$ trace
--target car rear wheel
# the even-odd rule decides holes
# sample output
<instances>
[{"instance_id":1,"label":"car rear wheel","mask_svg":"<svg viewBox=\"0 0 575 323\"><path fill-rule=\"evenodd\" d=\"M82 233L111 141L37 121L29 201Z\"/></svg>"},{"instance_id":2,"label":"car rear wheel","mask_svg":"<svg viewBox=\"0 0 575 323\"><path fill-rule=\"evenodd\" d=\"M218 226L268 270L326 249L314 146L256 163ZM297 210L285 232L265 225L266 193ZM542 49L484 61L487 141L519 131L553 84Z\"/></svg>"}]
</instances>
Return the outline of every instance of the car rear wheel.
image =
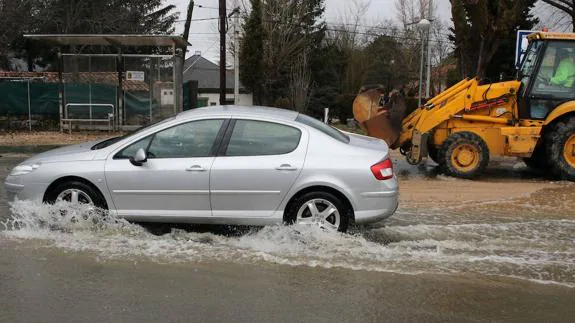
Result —
<instances>
[{"instance_id":1,"label":"car rear wheel","mask_svg":"<svg viewBox=\"0 0 575 323\"><path fill-rule=\"evenodd\" d=\"M46 196L44 202L52 204L58 201L64 201L75 204L81 204L92 205L103 209L107 209L107 205L104 198L102 196L95 188L85 183L78 181L70 181L59 184L50 191Z\"/></svg>"},{"instance_id":2,"label":"car rear wheel","mask_svg":"<svg viewBox=\"0 0 575 323\"><path fill-rule=\"evenodd\" d=\"M311 192L303 195L298 198L290 205L286 215L286 222L289 224L315 225L327 230L344 232L348 229L351 210L346 205L346 204L333 194L325 192Z\"/></svg>"}]
</instances>

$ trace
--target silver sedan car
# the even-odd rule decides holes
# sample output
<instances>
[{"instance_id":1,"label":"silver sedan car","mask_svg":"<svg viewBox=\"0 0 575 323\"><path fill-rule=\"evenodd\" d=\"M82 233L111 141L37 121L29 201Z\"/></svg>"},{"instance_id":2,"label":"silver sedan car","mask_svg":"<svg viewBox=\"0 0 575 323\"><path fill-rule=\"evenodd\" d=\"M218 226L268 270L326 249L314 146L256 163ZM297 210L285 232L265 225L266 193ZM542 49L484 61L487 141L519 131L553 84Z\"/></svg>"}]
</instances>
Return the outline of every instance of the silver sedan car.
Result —
<instances>
[{"instance_id":1,"label":"silver sedan car","mask_svg":"<svg viewBox=\"0 0 575 323\"><path fill-rule=\"evenodd\" d=\"M368 223L382 220L392 215L398 206L398 185L389 156L388 147L384 141L363 136L344 133L308 116L292 111L271 108L226 106L203 108L187 111L141 129L127 136L63 147L33 156L15 167L4 183L10 199L35 200L51 203L60 200L76 203L85 203L109 210L113 215L140 222L202 223L244 225L264 225L282 223L314 224L333 230L346 231L350 223Z\"/></svg>"}]
</instances>

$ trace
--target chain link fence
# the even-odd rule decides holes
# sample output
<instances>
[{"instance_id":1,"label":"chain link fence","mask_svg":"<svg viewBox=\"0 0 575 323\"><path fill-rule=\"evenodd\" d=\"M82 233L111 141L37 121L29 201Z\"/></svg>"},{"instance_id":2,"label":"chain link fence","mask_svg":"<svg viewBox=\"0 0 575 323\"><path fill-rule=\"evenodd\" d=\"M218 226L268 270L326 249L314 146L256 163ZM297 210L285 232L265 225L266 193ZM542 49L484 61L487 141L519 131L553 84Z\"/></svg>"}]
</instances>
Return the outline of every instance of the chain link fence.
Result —
<instances>
[{"instance_id":1,"label":"chain link fence","mask_svg":"<svg viewBox=\"0 0 575 323\"><path fill-rule=\"evenodd\" d=\"M175 105L174 74L174 64L173 57L168 55L124 55L120 57L113 54L87 55L64 54L61 63L61 84L59 72L37 73L0 72L0 95L4 98L0 102L0 129L11 130L59 130L61 120L65 129L72 130L90 129L94 130L127 129L134 128L157 121L177 112ZM62 93L62 111L60 111L59 91Z\"/></svg>"}]
</instances>

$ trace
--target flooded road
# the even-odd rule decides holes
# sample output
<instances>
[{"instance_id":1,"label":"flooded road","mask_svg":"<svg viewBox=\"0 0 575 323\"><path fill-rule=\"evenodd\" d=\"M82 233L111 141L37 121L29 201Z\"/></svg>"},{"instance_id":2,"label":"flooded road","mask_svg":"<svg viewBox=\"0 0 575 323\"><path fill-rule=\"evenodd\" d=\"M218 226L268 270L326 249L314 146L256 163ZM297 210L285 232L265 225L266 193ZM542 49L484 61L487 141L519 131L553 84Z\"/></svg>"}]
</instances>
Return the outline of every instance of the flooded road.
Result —
<instances>
[{"instance_id":1,"label":"flooded road","mask_svg":"<svg viewBox=\"0 0 575 323\"><path fill-rule=\"evenodd\" d=\"M315 228L274 226L256 229L196 226L161 228L146 228L109 217L105 219L85 208L58 205L49 207L31 201L8 205L3 194L0 201L0 285L1 321L195 321L354 321L358 322L405 321L570 321L575 315L575 213L570 206L575 199L575 184L542 179L511 164L496 164L490 171L489 178L474 182L437 176L432 166L414 167L398 161L396 169L401 179L401 205L397 214L389 220L369 228L357 228L345 235L325 232ZM24 158L27 152L7 153L0 160L0 175L3 179L11 167ZM64 217L58 211L63 208L67 211Z\"/></svg>"}]
</instances>

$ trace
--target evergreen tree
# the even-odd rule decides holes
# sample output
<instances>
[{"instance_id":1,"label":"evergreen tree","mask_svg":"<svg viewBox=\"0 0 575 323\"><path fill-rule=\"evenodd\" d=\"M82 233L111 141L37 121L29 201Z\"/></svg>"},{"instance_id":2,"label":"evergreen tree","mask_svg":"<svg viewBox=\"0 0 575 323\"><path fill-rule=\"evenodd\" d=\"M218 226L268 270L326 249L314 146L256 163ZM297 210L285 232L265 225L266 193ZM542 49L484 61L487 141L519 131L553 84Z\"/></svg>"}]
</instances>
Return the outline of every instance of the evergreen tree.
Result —
<instances>
[{"instance_id":1,"label":"evergreen tree","mask_svg":"<svg viewBox=\"0 0 575 323\"><path fill-rule=\"evenodd\" d=\"M38 42L26 42L21 35L26 33L47 34L168 34L174 33L174 24L178 18L178 14L173 12L175 5L164 5L165 0L105 0L101 1L85 0L15 0L9 2L10 6L0 6L0 21L3 26L0 42L0 62L4 62L5 69L8 56L21 57L27 57L31 70L34 62L47 64L52 62L55 58L54 54L49 47ZM8 26L18 26L17 31L10 30Z\"/></svg>"},{"instance_id":2,"label":"evergreen tree","mask_svg":"<svg viewBox=\"0 0 575 323\"><path fill-rule=\"evenodd\" d=\"M458 58L460 72L462 77L477 76L482 79L487 77L492 81L497 80L502 72L510 73L514 68L514 49L517 29L529 29L538 23L538 19L534 18L531 13L536 0L477 0L473 1L461 0L450 0L452 7L452 19L454 24L452 40L454 41Z\"/></svg>"},{"instance_id":3,"label":"evergreen tree","mask_svg":"<svg viewBox=\"0 0 575 323\"><path fill-rule=\"evenodd\" d=\"M248 16L244 18L243 27L244 34L240 43L240 76L242 84L253 93L254 104L258 105L262 104L263 70L263 50L264 32L262 24L262 9L260 0L250 0L251 6L251 10Z\"/></svg>"},{"instance_id":4,"label":"evergreen tree","mask_svg":"<svg viewBox=\"0 0 575 323\"><path fill-rule=\"evenodd\" d=\"M311 62L322 42L325 32L325 23L320 19L324 11L323 0L251 0L251 12L243 20L244 33L240 48L241 72L240 76L244 85L254 92L254 101L258 104L271 105L303 111L312 91L309 86L316 83L315 79L317 70Z\"/></svg>"}]
</instances>

